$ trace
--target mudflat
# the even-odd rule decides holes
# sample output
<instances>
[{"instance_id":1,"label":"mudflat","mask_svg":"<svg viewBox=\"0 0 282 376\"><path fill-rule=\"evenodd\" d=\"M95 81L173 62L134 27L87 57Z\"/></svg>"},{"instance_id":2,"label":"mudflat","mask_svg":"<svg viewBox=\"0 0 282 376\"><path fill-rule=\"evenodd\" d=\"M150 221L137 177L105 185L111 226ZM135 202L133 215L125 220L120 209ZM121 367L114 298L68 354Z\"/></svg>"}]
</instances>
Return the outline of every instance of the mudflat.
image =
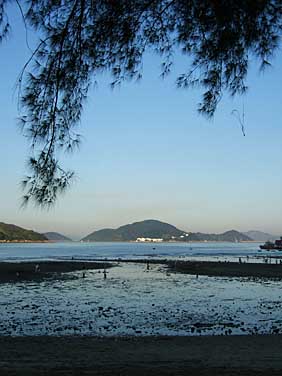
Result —
<instances>
[{"instance_id":1,"label":"mudflat","mask_svg":"<svg viewBox=\"0 0 282 376\"><path fill-rule=\"evenodd\" d=\"M101 261L102 262L93 262L71 261L39 261L37 262L32 261L28 262L0 262L0 283L7 282L34 281L40 281L44 279L51 278L61 278L62 274L70 272L97 269L101 269L108 268L112 266L110 263Z\"/></svg>"},{"instance_id":2,"label":"mudflat","mask_svg":"<svg viewBox=\"0 0 282 376\"><path fill-rule=\"evenodd\" d=\"M258 335L256 336L220 336L186 337L124 337L110 338L84 337L48 337L44 336L34 337L0 337L0 374L4 376L9 375L58 375L62 376L69 375L193 375L235 375L251 376L260 375L282 375L282 335Z\"/></svg>"},{"instance_id":3,"label":"mudflat","mask_svg":"<svg viewBox=\"0 0 282 376\"><path fill-rule=\"evenodd\" d=\"M108 260L78 261L47 261L9 262L0 262L0 282L13 282L29 280L41 280L47 278L59 278L66 277L66 273L74 271L109 268L116 265L116 263L141 263L148 264L148 259L139 260L129 259L106 259ZM175 261L154 259L150 259L149 264L161 264L169 270L173 272L178 272L196 275L205 275L212 276L268 278L278 279L282 279L282 264L278 263L267 264L262 262L258 263L247 262L243 263L236 262L204 261ZM38 266L38 271L35 270Z\"/></svg>"},{"instance_id":4,"label":"mudflat","mask_svg":"<svg viewBox=\"0 0 282 376\"><path fill-rule=\"evenodd\" d=\"M282 264L278 263L272 263L272 264L260 262L261 263L256 263L246 262L242 263L238 262L202 261L179 261L175 262L169 262L168 264L172 270L189 274L200 275L216 276L239 277L256 277L271 278L282 279Z\"/></svg>"}]
</instances>

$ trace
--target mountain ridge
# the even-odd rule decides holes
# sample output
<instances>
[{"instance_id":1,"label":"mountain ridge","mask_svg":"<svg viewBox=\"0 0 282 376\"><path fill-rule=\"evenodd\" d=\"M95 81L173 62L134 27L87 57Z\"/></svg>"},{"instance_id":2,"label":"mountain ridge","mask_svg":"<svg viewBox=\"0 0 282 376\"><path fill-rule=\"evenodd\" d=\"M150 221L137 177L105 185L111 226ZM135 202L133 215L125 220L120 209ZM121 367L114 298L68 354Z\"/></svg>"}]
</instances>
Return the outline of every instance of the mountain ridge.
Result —
<instances>
[{"instance_id":1,"label":"mountain ridge","mask_svg":"<svg viewBox=\"0 0 282 376\"><path fill-rule=\"evenodd\" d=\"M121 226L116 229L108 228L98 230L93 232L81 239L81 241L86 242L95 241L93 242L135 241L139 238L148 239L161 239L164 241L228 241L232 242L247 241L252 241L252 239L246 235L235 230L230 230L220 234L207 234L198 232L196 233L183 231L170 224L157 220L150 219Z\"/></svg>"},{"instance_id":2,"label":"mountain ridge","mask_svg":"<svg viewBox=\"0 0 282 376\"><path fill-rule=\"evenodd\" d=\"M169 238L172 236L180 236L185 232L178 229L174 226L157 220L147 220L138 222L134 222L131 224L122 225L116 229L107 228L95 231L91 233L82 239L82 241L93 241L93 237L95 241L130 241L135 240L139 237L154 238Z\"/></svg>"}]
</instances>

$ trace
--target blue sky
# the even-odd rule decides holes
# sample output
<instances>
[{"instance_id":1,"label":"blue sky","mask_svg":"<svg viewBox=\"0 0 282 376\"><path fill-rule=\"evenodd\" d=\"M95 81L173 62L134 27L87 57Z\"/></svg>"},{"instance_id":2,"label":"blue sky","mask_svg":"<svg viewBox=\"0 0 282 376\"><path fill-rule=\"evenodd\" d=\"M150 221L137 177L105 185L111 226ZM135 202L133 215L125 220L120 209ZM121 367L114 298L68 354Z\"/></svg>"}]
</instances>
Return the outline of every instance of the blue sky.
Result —
<instances>
[{"instance_id":1,"label":"blue sky","mask_svg":"<svg viewBox=\"0 0 282 376\"><path fill-rule=\"evenodd\" d=\"M13 30L8 41L1 46L0 72L1 76L0 96L1 108L0 169L1 173L0 198L0 220L40 231L57 231L78 238L96 229L104 227L116 227L126 223L149 218L161 219L188 231L219 232L233 228L240 230L258 229L280 234L282 218L282 148L281 103L282 72L281 55L274 59L272 67L261 75L254 61L249 75L247 96L231 99L227 94L221 103L213 120L209 121L197 114L197 104L200 100L200 92L196 90L177 90L174 83L177 72L184 71L187 65L185 59L179 55L175 58L175 71L166 81L159 78L161 59L149 53L145 58L143 80L139 83L126 83L119 89L111 91L107 77L101 77L97 88L91 89L79 129L83 137L80 152L64 159L65 166L75 170L77 175L74 185L59 201L55 207L46 212L31 206L24 210L20 208L20 198L22 194L19 183L25 172L25 165L28 154L28 145L17 127L17 96L14 90L17 76L29 55L19 14L13 10L11 17ZM246 118L246 138L242 134L238 122L231 113L234 108L241 111L244 103Z\"/></svg>"}]
</instances>

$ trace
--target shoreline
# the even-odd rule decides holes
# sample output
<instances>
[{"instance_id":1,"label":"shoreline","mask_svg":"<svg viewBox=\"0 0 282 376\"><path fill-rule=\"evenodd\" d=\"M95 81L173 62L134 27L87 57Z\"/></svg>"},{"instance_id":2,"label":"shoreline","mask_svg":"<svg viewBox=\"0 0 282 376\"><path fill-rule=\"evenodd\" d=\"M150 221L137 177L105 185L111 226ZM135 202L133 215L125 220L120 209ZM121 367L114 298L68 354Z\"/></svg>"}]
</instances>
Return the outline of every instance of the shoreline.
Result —
<instances>
[{"instance_id":1,"label":"shoreline","mask_svg":"<svg viewBox=\"0 0 282 376\"><path fill-rule=\"evenodd\" d=\"M188 261L160 259L126 259L106 258L104 259L94 259L90 261L86 260L48 261L34 261L0 262L0 283L28 281L32 280L40 282L45 279L71 278L77 278L68 274L71 272L93 270L111 268L125 263L146 264L149 270L150 265L161 265L166 268L166 272L177 273L181 273L199 276L222 277L237 277L260 278L266 278L282 280L282 264L278 263L262 263L240 262L208 261Z\"/></svg>"},{"instance_id":2,"label":"shoreline","mask_svg":"<svg viewBox=\"0 0 282 376\"><path fill-rule=\"evenodd\" d=\"M106 262L123 264L124 263L149 264L167 266L167 272L180 273L201 276L199 275L214 277L246 277L263 278L282 279L282 264L266 263L239 262L221 261L191 261L160 259L131 259L111 258L107 258L103 260ZM92 261L99 261L99 259L95 259Z\"/></svg>"},{"instance_id":3,"label":"shoreline","mask_svg":"<svg viewBox=\"0 0 282 376\"><path fill-rule=\"evenodd\" d=\"M0 243L3 244L16 244L20 243L18 244L26 243L30 244L35 243L33 244L44 243L42 244L46 243L50 243L52 241L46 240L37 240L39 241L33 240L0 240Z\"/></svg>"},{"instance_id":4,"label":"shoreline","mask_svg":"<svg viewBox=\"0 0 282 376\"><path fill-rule=\"evenodd\" d=\"M0 337L0 371L2 376L11 375L58 375L62 376L71 375L117 375L128 376L134 374L138 376L145 375L172 375L209 376L213 375L222 376L235 376L239 375L248 376L277 376L282 374L282 335L257 335L253 336L168 337L113 337L109 338L68 336L58 337Z\"/></svg>"},{"instance_id":5,"label":"shoreline","mask_svg":"<svg viewBox=\"0 0 282 376\"><path fill-rule=\"evenodd\" d=\"M127 243L148 244L154 245L165 244L178 244L176 243L183 244L190 244L188 245L195 243L228 243L232 244L249 243L255 243L260 244L265 243L261 241L251 240L249 240L236 242L230 241L226 241L206 240L202 240L182 241L171 240L159 241L138 241L134 240L122 241L115 240L117 241L84 241L80 240L78 241L74 241L72 242L79 243L98 243L96 244L103 243Z\"/></svg>"},{"instance_id":6,"label":"shoreline","mask_svg":"<svg viewBox=\"0 0 282 376\"><path fill-rule=\"evenodd\" d=\"M178 241L172 240L156 242L152 241L138 241L134 240L122 241L93 241L71 240L67 241L45 240L37 240L39 241L33 240L0 240L0 243L8 244L19 243L36 243L34 244L41 243L87 243L85 244L92 243L127 243L150 244L155 244L153 245L162 244L168 244L170 243L175 244L179 243L183 244L204 243L228 243L232 244L249 243L256 243L261 244L264 242L253 240L249 240L237 242L229 241L204 240L182 241Z\"/></svg>"}]
</instances>

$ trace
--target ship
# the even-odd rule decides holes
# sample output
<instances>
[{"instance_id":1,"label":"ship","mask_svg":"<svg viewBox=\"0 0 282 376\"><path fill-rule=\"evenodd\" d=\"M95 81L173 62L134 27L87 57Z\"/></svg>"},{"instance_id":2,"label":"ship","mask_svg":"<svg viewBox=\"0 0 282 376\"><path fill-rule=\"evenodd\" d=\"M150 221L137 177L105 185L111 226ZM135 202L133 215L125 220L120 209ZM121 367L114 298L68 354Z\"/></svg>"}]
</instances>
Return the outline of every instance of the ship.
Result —
<instances>
[{"instance_id":1,"label":"ship","mask_svg":"<svg viewBox=\"0 0 282 376\"><path fill-rule=\"evenodd\" d=\"M272 251L270 250L275 250L282 251L282 238L281 236L279 240L275 240L274 242L268 241L263 245L260 246L260 249L265 250Z\"/></svg>"}]
</instances>

